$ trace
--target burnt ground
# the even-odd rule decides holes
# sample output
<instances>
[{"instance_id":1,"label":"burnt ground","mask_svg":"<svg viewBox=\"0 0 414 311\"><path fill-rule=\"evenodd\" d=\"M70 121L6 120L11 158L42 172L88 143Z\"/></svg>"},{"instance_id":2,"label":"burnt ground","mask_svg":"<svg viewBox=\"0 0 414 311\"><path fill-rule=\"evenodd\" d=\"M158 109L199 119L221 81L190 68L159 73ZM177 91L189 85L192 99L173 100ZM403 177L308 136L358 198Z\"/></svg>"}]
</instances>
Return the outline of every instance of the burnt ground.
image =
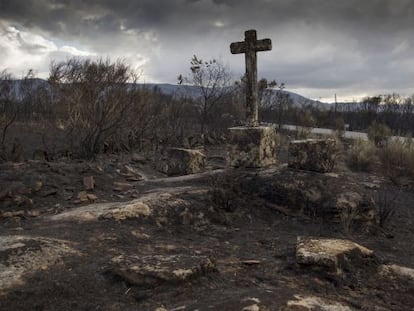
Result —
<instances>
[{"instance_id":1,"label":"burnt ground","mask_svg":"<svg viewBox=\"0 0 414 311\"><path fill-rule=\"evenodd\" d=\"M54 263L40 269L33 269L24 274L24 283L7 289L0 297L0 310L153 310L162 306L168 310L240 310L255 303L263 310L280 310L296 295L319 297L340 303L354 310L414 310L414 281L400 277L385 277L369 267L362 267L358 273L349 272L345 277L301 267L295 262L295 249L298 236L332 237L350 239L373 250L379 261L414 268L414 194L411 187L399 188L375 174L359 174L348 172L340 162L327 182L334 189L354 187L369 196L385 187L395 196L396 213L383 229L373 225L356 225L350 230L346 230L340 221L310 215L302 210L293 212L286 206L279 206L261 189L267 189L273 182L286 178L309 181L308 185L327 178L324 174L292 171L284 166L228 175L238 183L240 179L252 181L243 187L230 187L218 177L228 173L219 168L224 164L219 149L210 150L209 169L206 173L192 176L168 178L152 169L149 160L138 156L108 157L92 162L53 162L37 161L4 164L1 168L2 198L0 236L47 237L64 241L79 253L65 255ZM121 254L125 255L150 256L187 255L209 257L217 268L181 282L171 282L160 280L139 285L132 284L114 272L112 259ZM105 202L126 201L152 193L154 199L148 204L153 212L149 216L117 220L102 217L92 220L57 220L52 216L74 210L93 202L79 202L77 194L83 190L83 176L95 176L96 187L88 192L97 195L93 199L98 205ZM221 187L226 191L224 205L222 196L218 199L210 191ZM141 178L131 178L125 164L139 172ZM4 263L11 255L0 251L0 261ZM114 182L130 183L121 190ZM42 180L41 189L34 190L37 180ZM33 242L32 249L39 248L38 242ZM40 211L32 216L27 212L34 210ZM15 216L4 212L18 212Z\"/></svg>"}]
</instances>

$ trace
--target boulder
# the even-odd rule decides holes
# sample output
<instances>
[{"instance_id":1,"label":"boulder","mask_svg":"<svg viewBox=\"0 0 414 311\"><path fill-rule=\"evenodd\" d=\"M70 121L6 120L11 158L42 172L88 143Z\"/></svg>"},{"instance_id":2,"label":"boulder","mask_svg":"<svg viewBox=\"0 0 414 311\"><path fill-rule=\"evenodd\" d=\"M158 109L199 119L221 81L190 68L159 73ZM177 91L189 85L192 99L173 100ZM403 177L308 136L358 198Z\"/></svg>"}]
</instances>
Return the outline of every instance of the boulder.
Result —
<instances>
[{"instance_id":1,"label":"boulder","mask_svg":"<svg viewBox=\"0 0 414 311\"><path fill-rule=\"evenodd\" d=\"M166 158L158 164L158 169L162 172L170 176L193 174L201 172L205 166L205 157L204 153L199 150L195 149L175 148L168 149Z\"/></svg>"},{"instance_id":2,"label":"boulder","mask_svg":"<svg viewBox=\"0 0 414 311\"><path fill-rule=\"evenodd\" d=\"M335 139L308 139L304 140L295 140L290 142L289 147L289 152L288 166L291 168L320 172L324 173L331 172L334 166L337 152L336 143Z\"/></svg>"},{"instance_id":3,"label":"boulder","mask_svg":"<svg viewBox=\"0 0 414 311\"><path fill-rule=\"evenodd\" d=\"M328 238L310 237L298 237L296 249L296 261L300 266L304 266L335 273L337 275L343 275L344 271L354 271L363 267L364 269L369 267L369 263L375 262L375 257L373 251L354 242L348 240Z\"/></svg>"},{"instance_id":4,"label":"boulder","mask_svg":"<svg viewBox=\"0 0 414 311\"><path fill-rule=\"evenodd\" d=\"M119 221L129 219L134 219L143 218L149 216L152 212L149 206L143 202L138 200L127 203L111 203L93 204L69 210L51 217L51 219L56 221L65 220L90 221L95 221L99 219L113 219Z\"/></svg>"},{"instance_id":5,"label":"boulder","mask_svg":"<svg viewBox=\"0 0 414 311\"><path fill-rule=\"evenodd\" d=\"M331 301L326 299L314 296L310 296L294 295L294 300L288 301L286 307L282 310L291 311L305 311L322 310L343 311L352 311L353 309L349 307L338 302Z\"/></svg>"},{"instance_id":6,"label":"boulder","mask_svg":"<svg viewBox=\"0 0 414 311\"><path fill-rule=\"evenodd\" d=\"M406 279L411 281L414 282L414 269L397 265L395 264L385 264L387 265L382 265L379 270L380 274L386 276L393 278L394 277L398 277Z\"/></svg>"},{"instance_id":7,"label":"boulder","mask_svg":"<svg viewBox=\"0 0 414 311\"><path fill-rule=\"evenodd\" d=\"M70 247L68 242L56 239L41 237L33 237L14 235L16 236L0 236L0 294L16 286L24 284L26 276L31 275L39 271L48 269L49 266L59 263L64 256L79 254L77 251Z\"/></svg>"},{"instance_id":8,"label":"boulder","mask_svg":"<svg viewBox=\"0 0 414 311\"><path fill-rule=\"evenodd\" d=\"M112 259L113 266L112 271L115 275L119 276L132 285L149 288L168 283L181 283L217 270L214 261L204 256L176 255L160 255L144 256L120 255Z\"/></svg>"},{"instance_id":9,"label":"boulder","mask_svg":"<svg viewBox=\"0 0 414 311\"><path fill-rule=\"evenodd\" d=\"M83 177L83 182L84 190L93 190L95 186L95 180L93 176L87 176Z\"/></svg>"},{"instance_id":10,"label":"boulder","mask_svg":"<svg viewBox=\"0 0 414 311\"><path fill-rule=\"evenodd\" d=\"M258 126L260 127L234 127L229 129L229 135L227 151L227 164L231 167L254 168L259 168L275 164L277 163L276 155L277 139L276 131L274 127Z\"/></svg>"}]
</instances>

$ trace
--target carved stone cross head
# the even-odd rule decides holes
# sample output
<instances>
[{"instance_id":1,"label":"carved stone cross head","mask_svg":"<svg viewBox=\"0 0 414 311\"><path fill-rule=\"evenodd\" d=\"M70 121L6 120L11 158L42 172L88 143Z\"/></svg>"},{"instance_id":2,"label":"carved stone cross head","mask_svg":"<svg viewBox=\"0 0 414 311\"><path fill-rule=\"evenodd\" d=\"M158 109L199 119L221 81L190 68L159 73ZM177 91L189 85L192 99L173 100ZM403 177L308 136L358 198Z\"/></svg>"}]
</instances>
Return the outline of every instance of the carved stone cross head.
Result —
<instances>
[{"instance_id":1,"label":"carved stone cross head","mask_svg":"<svg viewBox=\"0 0 414 311\"><path fill-rule=\"evenodd\" d=\"M257 75L257 57L256 53L259 51L267 51L272 49L271 39L267 39L257 40L256 30L249 30L245 32L245 41L231 43L230 48L232 54L238 54L245 53L246 75L246 114L247 122L252 126L258 126L258 98Z\"/></svg>"}]
</instances>

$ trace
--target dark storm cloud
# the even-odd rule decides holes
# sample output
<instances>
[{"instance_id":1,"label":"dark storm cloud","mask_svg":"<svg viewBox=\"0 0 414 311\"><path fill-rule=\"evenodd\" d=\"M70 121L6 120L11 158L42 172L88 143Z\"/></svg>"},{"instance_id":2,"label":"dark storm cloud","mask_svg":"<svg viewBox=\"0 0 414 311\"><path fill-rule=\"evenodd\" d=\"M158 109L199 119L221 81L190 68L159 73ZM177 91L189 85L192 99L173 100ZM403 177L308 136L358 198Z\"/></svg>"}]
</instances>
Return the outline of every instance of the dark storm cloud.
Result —
<instances>
[{"instance_id":1,"label":"dark storm cloud","mask_svg":"<svg viewBox=\"0 0 414 311\"><path fill-rule=\"evenodd\" d=\"M31 30L46 37L87 47L99 55L115 51L118 56L134 50L149 59L147 70L155 79L169 81L179 72L183 72L193 54L200 54L204 57L221 57L229 64L236 75L243 73L243 61L241 57L231 56L228 50L229 42L243 39L243 31L255 27L259 36L272 37L274 50L260 55L260 74L269 77L286 81L291 88L306 89L328 93L335 89L345 89L349 92L378 91L382 89L412 89L414 66L411 53L414 45L414 0L372 0L368 1L354 0L207 0L63 0L48 1L44 0L0 0L0 19L16 26Z\"/></svg>"}]
</instances>

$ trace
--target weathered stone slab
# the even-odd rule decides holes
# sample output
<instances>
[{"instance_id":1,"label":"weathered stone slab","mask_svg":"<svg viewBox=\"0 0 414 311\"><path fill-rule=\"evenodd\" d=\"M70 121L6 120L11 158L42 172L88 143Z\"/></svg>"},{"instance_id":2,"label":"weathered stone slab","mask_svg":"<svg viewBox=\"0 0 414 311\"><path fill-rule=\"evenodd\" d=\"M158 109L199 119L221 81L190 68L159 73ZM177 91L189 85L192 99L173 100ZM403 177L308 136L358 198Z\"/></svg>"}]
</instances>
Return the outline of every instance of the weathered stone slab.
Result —
<instances>
[{"instance_id":1,"label":"weathered stone slab","mask_svg":"<svg viewBox=\"0 0 414 311\"><path fill-rule=\"evenodd\" d=\"M152 211L148 205L140 200L135 200L128 203L103 203L93 204L69 210L51 217L51 219L57 221L61 220L78 221L95 221L101 218L106 219L113 219L119 221L129 219L145 218L151 215Z\"/></svg>"},{"instance_id":2,"label":"weathered stone slab","mask_svg":"<svg viewBox=\"0 0 414 311\"><path fill-rule=\"evenodd\" d=\"M205 165L205 157L204 153L199 150L195 149L175 148L168 149L166 158L158 164L158 169L162 172L170 176L179 175L183 175L199 173L204 169Z\"/></svg>"},{"instance_id":3,"label":"weathered stone slab","mask_svg":"<svg viewBox=\"0 0 414 311\"><path fill-rule=\"evenodd\" d=\"M291 311L310 311L315 310L348 311L352 311L353 309L349 307L338 302L331 301L329 300L314 296L308 296L294 295L294 300L288 301L286 307L282 310Z\"/></svg>"},{"instance_id":4,"label":"weathered stone slab","mask_svg":"<svg viewBox=\"0 0 414 311\"><path fill-rule=\"evenodd\" d=\"M2 236L0 239L0 294L16 286L24 285L25 281L25 277L38 271L45 270L50 266L59 262L63 256L80 253L68 246L68 242L56 239L41 237L15 236Z\"/></svg>"},{"instance_id":5,"label":"weathered stone slab","mask_svg":"<svg viewBox=\"0 0 414 311\"><path fill-rule=\"evenodd\" d=\"M304 140L296 140L289 143L289 155L288 166L292 168L326 173L331 172L334 166L337 152L336 143L335 139L308 139Z\"/></svg>"},{"instance_id":6,"label":"weathered stone slab","mask_svg":"<svg viewBox=\"0 0 414 311\"><path fill-rule=\"evenodd\" d=\"M301 265L307 266L311 266L341 275L344 268L350 271L355 270L354 264L359 266L364 262L368 262L375 257L373 251L354 242L347 240L327 238L302 237L298 237L296 252L296 262Z\"/></svg>"},{"instance_id":7,"label":"weathered stone slab","mask_svg":"<svg viewBox=\"0 0 414 311\"><path fill-rule=\"evenodd\" d=\"M228 166L234 167L257 168L268 166L277 163L276 154L276 149L277 137L275 128L271 127L259 126L261 127L235 127L229 129L230 133L228 142L227 161Z\"/></svg>"},{"instance_id":8,"label":"weathered stone slab","mask_svg":"<svg viewBox=\"0 0 414 311\"><path fill-rule=\"evenodd\" d=\"M134 256L120 255L112 259L113 267L112 272L127 281L127 282L136 286L147 287L154 287L166 283L179 283L216 271L215 263L207 257L203 256L177 255Z\"/></svg>"},{"instance_id":9,"label":"weathered stone slab","mask_svg":"<svg viewBox=\"0 0 414 311\"><path fill-rule=\"evenodd\" d=\"M414 269L397 265L395 264L385 264L387 265L382 265L379 270L380 274L390 277L394 277L396 276L407 279L414 282Z\"/></svg>"}]
</instances>

